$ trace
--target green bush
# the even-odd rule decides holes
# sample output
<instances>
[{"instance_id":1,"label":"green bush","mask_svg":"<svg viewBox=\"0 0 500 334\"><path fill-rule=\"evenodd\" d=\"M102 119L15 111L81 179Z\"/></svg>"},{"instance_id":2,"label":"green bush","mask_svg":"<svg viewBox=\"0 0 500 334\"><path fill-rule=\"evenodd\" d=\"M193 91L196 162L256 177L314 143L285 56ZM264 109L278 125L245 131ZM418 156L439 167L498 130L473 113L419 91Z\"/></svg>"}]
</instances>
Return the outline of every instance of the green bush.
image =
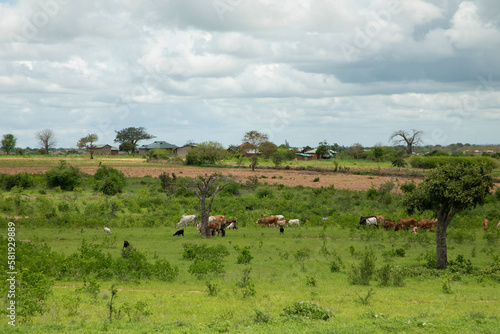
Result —
<instances>
[{"instance_id":1,"label":"green bush","mask_svg":"<svg viewBox=\"0 0 500 334\"><path fill-rule=\"evenodd\" d=\"M122 192L123 189L126 184L126 180L124 174L120 171L114 168L103 165L98 169L93 177L93 184L94 190L99 191L107 195L115 195Z\"/></svg>"},{"instance_id":2,"label":"green bush","mask_svg":"<svg viewBox=\"0 0 500 334\"><path fill-rule=\"evenodd\" d=\"M296 302L284 308L280 316L292 319L300 319L321 320L325 321L333 317L333 313L331 311L311 302Z\"/></svg>"},{"instance_id":3,"label":"green bush","mask_svg":"<svg viewBox=\"0 0 500 334\"><path fill-rule=\"evenodd\" d=\"M375 272L375 267L376 257L373 251L366 249L361 255L360 262L358 266L352 266L352 269L349 274L349 279L352 285L369 285L371 279Z\"/></svg>"},{"instance_id":4,"label":"green bush","mask_svg":"<svg viewBox=\"0 0 500 334\"><path fill-rule=\"evenodd\" d=\"M167 151L167 150L159 148L157 148L155 149L148 150L145 154L145 157L149 160L169 160L172 155L172 154Z\"/></svg>"},{"instance_id":5,"label":"green bush","mask_svg":"<svg viewBox=\"0 0 500 334\"><path fill-rule=\"evenodd\" d=\"M10 190L16 186L17 188L26 189L33 187L35 184L34 178L32 174L24 173L18 173L13 175L7 174L0 174L0 187L6 190Z\"/></svg>"},{"instance_id":6,"label":"green bush","mask_svg":"<svg viewBox=\"0 0 500 334\"><path fill-rule=\"evenodd\" d=\"M47 182L48 186L54 188L59 187L63 190L70 191L81 184L82 180L82 176L78 168L74 166L69 165L64 161L60 161L60 165L52 168L51 170L47 171L44 175Z\"/></svg>"},{"instance_id":7,"label":"green bush","mask_svg":"<svg viewBox=\"0 0 500 334\"><path fill-rule=\"evenodd\" d=\"M484 164L487 169L491 171L497 165L497 161L490 157L481 156L469 157L447 156L431 156L427 157L421 156L412 156L409 161L413 168L432 169L436 167L441 164L457 164L461 163L469 165L474 164Z\"/></svg>"}]
</instances>

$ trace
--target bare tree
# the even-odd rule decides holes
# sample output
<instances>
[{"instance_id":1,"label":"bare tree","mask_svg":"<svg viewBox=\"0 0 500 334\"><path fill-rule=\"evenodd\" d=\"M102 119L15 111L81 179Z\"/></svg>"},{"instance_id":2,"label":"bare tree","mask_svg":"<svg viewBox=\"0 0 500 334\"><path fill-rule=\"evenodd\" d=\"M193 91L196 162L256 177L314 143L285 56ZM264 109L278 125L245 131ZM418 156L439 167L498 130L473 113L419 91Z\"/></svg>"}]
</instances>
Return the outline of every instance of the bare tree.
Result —
<instances>
[{"instance_id":1,"label":"bare tree","mask_svg":"<svg viewBox=\"0 0 500 334\"><path fill-rule=\"evenodd\" d=\"M39 144L41 145L47 155L49 154L49 149L54 147L56 143L55 135L53 131L50 129L39 130L35 135L36 139L38 139Z\"/></svg>"},{"instance_id":2,"label":"bare tree","mask_svg":"<svg viewBox=\"0 0 500 334\"><path fill-rule=\"evenodd\" d=\"M210 212L213 201L217 193L225 187L229 183L221 175L217 174L213 174L209 176L206 173L205 176L198 176L192 185L192 189L201 202L201 233L203 237L209 236L208 229L208 219L210 215ZM206 201L208 197L209 199L208 206Z\"/></svg>"},{"instance_id":3,"label":"bare tree","mask_svg":"<svg viewBox=\"0 0 500 334\"><path fill-rule=\"evenodd\" d=\"M413 148L418 145L422 143L422 139L423 131L419 130L412 129L412 133L407 132L403 130L395 131L391 136L389 140L392 141L394 145L403 145L407 147L405 147L406 153L411 155L413 152Z\"/></svg>"}]
</instances>

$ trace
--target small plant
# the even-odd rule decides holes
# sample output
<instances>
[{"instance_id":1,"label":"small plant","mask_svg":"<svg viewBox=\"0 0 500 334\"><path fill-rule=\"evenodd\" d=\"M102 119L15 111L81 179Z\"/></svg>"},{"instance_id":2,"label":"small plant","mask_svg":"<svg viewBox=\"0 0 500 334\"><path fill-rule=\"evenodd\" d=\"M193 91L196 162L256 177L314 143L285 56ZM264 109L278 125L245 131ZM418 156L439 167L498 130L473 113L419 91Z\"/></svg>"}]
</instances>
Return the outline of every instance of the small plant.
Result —
<instances>
[{"instance_id":1,"label":"small plant","mask_svg":"<svg viewBox=\"0 0 500 334\"><path fill-rule=\"evenodd\" d=\"M379 280L379 285L384 286L389 286L391 274L391 266L387 264L387 265L384 266L377 271L377 275Z\"/></svg>"},{"instance_id":2,"label":"small plant","mask_svg":"<svg viewBox=\"0 0 500 334\"><path fill-rule=\"evenodd\" d=\"M237 263L240 264L249 264L253 257L250 253L250 246L246 246L242 248L238 247L240 246L235 245L234 248L235 250L239 252L238 258L237 259Z\"/></svg>"},{"instance_id":3,"label":"small plant","mask_svg":"<svg viewBox=\"0 0 500 334\"><path fill-rule=\"evenodd\" d=\"M115 287L114 283L110 288L111 295L110 300L108 303L109 311L109 321L111 324L112 320L113 312L115 311L113 307L113 300L115 297L118 291Z\"/></svg>"},{"instance_id":4,"label":"small plant","mask_svg":"<svg viewBox=\"0 0 500 334\"><path fill-rule=\"evenodd\" d=\"M306 271L305 265L305 261L309 259L310 255L310 253L309 249L305 248L302 248L295 253L294 256L297 262L300 262L302 266L302 271Z\"/></svg>"},{"instance_id":5,"label":"small plant","mask_svg":"<svg viewBox=\"0 0 500 334\"><path fill-rule=\"evenodd\" d=\"M320 178L319 177L315 177L317 178L314 178L313 182L319 182Z\"/></svg>"},{"instance_id":6,"label":"small plant","mask_svg":"<svg viewBox=\"0 0 500 334\"><path fill-rule=\"evenodd\" d=\"M307 286L316 287L317 283L317 281L315 277L316 276L311 275L307 275L306 278L306 284Z\"/></svg>"},{"instance_id":7,"label":"small plant","mask_svg":"<svg viewBox=\"0 0 500 334\"><path fill-rule=\"evenodd\" d=\"M354 256L355 252L355 247L352 245L350 245L349 250L350 255L353 256Z\"/></svg>"},{"instance_id":8,"label":"small plant","mask_svg":"<svg viewBox=\"0 0 500 334\"><path fill-rule=\"evenodd\" d=\"M243 297L244 298L256 295L255 286L253 282L251 282L250 278L251 268L245 268L243 272L243 276L240 282L236 284L242 289Z\"/></svg>"},{"instance_id":9,"label":"small plant","mask_svg":"<svg viewBox=\"0 0 500 334\"><path fill-rule=\"evenodd\" d=\"M451 284L452 278L445 274L443 279L442 282L442 292L446 294L450 294L454 293L452 291Z\"/></svg>"},{"instance_id":10,"label":"small plant","mask_svg":"<svg viewBox=\"0 0 500 334\"><path fill-rule=\"evenodd\" d=\"M357 297L358 295L358 301L363 305L368 305L372 296L374 295L373 289L370 288L365 296L361 296L356 292Z\"/></svg>"},{"instance_id":11,"label":"small plant","mask_svg":"<svg viewBox=\"0 0 500 334\"><path fill-rule=\"evenodd\" d=\"M211 296L216 296L218 293L218 289L217 284L209 282L206 282L206 285L208 289L208 295Z\"/></svg>"},{"instance_id":12,"label":"small plant","mask_svg":"<svg viewBox=\"0 0 500 334\"><path fill-rule=\"evenodd\" d=\"M254 310L254 322L258 324L263 323L268 323L271 321L271 317L270 315L265 313L262 311L258 310Z\"/></svg>"},{"instance_id":13,"label":"small plant","mask_svg":"<svg viewBox=\"0 0 500 334\"><path fill-rule=\"evenodd\" d=\"M351 284L358 285L369 285L372 277L375 271L375 265L376 257L373 252L367 249L362 253L360 262L358 266L353 266L351 272L349 273L349 277Z\"/></svg>"},{"instance_id":14,"label":"small plant","mask_svg":"<svg viewBox=\"0 0 500 334\"><path fill-rule=\"evenodd\" d=\"M280 316L292 319L301 319L322 320L326 321L334 316L331 311L320 306L314 303L308 302L296 302L291 305L284 308Z\"/></svg>"}]
</instances>

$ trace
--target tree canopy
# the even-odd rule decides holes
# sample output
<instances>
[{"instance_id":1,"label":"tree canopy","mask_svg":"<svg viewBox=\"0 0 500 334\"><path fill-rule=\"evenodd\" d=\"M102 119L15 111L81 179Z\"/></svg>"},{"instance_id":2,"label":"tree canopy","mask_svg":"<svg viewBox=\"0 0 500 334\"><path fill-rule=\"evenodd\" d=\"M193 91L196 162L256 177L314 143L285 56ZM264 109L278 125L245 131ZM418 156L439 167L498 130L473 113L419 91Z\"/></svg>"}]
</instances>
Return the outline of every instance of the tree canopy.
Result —
<instances>
[{"instance_id":1,"label":"tree canopy","mask_svg":"<svg viewBox=\"0 0 500 334\"><path fill-rule=\"evenodd\" d=\"M7 153L5 154L10 154L10 152L14 150L16 145L16 138L11 134L5 134L4 136L3 134L3 139L1 141L1 149L2 149Z\"/></svg>"},{"instance_id":2,"label":"tree canopy","mask_svg":"<svg viewBox=\"0 0 500 334\"><path fill-rule=\"evenodd\" d=\"M436 259L438 268L446 269L447 263L446 229L455 215L460 212L467 209L472 208L481 203L493 186L493 180L489 169L481 164L443 164L434 170L430 171L423 181L415 189L404 196L403 203L409 212L431 210L435 213L438 221L436 233Z\"/></svg>"},{"instance_id":3,"label":"tree canopy","mask_svg":"<svg viewBox=\"0 0 500 334\"><path fill-rule=\"evenodd\" d=\"M93 155L97 145L93 144L98 141L98 137L97 134L90 134L86 136L81 138L80 139L77 144L78 148L81 148L79 149L85 148L90 154L90 159L93 159Z\"/></svg>"},{"instance_id":4,"label":"tree canopy","mask_svg":"<svg viewBox=\"0 0 500 334\"><path fill-rule=\"evenodd\" d=\"M214 164L218 161L222 159L226 156L227 152L221 144L217 142L211 141L198 144L194 149L188 151L186 158L186 163L189 165L199 165L207 163Z\"/></svg>"},{"instance_id":5,"label":"tree canopy","mask_svg":"<svg viewBox=\"0 0 500 334\"><path fill-rule=\"evenodd\" d=\"M245 145L245 149L250 150L258 150L261 144L268 140L269 136L266 134L258 132L259 131L251 130L253 131L248 131L244 136L242 140L242 141L247 143L249 144ZM251 168L252 166L252 171L254 171L258 161L258 154L254 154L252 157L252 161Z\"/></svg>"},{"instance_id":6,"label":"tree canopy","mask_svg":"<svg viewBox=\"0 0 500 334\"><path fill-rule=\"evenodd\" d=\"M156 137L147 133L145 127L129 127L116 132L116 137L114 141L115 142L123 143L128 142L133 145L132 149L132 153L136 151L138 141L143 140L148 140Z\"/></svg>"}]
</instances>

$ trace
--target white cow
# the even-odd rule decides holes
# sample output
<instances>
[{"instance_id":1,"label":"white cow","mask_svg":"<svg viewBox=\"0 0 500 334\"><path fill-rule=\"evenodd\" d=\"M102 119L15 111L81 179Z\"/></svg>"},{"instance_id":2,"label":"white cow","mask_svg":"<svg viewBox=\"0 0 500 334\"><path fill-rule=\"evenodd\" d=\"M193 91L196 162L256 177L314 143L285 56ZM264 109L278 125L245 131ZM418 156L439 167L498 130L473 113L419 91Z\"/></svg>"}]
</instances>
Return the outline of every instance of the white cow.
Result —
<instances>
[{"instance_id":1,"label":"white cow","mask_svg":"<svg viewBox=\"0 0 500 334\"><path fill-rule=\"evenodd\" d=\"M279 218L277 219L280 221L285 219L283 215L274 215Z\"/></svg>"},{"instance_id":2,"label":"white cow","mask_svg":"<svg viewBox=\"0 0 500 334\"><path fill-rule=\"evenodd\" d=\"M182 226L186 226L187 227L189 223L192 223L193 228L196 225L197 217L196 215L183 215L179 223L176 224L176 228L178 228Z\"/></svg>"},{"instance_id":3,"label":"white cow","mask_svg":"<svg viewBox=\"0 0 500 334\"><path fill-rule=\"evenodd\" d=\"M228 227L226 228L228 229L232 229L236 226L235 225L234 223L230 223Z\"/></svg>"},{"instance_id":4,"label":"white cow","mask_svg":"<svg viewBox=\"0 0 500 334\"><path fill-rule=\"evenodd\" d=\"M298 219L290 219L292 220L288 220L288 224L291 226L295 224L295 225L300 226L300 220Z\"/></svg>"},{"instance_id":5,"label":"white cow","mask_svg":"<svg viewBox=\"0 0 500 334\"><path fill-rule=\"evenodd\" d=\"M104 228L104 233L108 233L106 234L111 235L112 233L110 229L111 228L105 227Z\"/></svg>"}]
</instances>

